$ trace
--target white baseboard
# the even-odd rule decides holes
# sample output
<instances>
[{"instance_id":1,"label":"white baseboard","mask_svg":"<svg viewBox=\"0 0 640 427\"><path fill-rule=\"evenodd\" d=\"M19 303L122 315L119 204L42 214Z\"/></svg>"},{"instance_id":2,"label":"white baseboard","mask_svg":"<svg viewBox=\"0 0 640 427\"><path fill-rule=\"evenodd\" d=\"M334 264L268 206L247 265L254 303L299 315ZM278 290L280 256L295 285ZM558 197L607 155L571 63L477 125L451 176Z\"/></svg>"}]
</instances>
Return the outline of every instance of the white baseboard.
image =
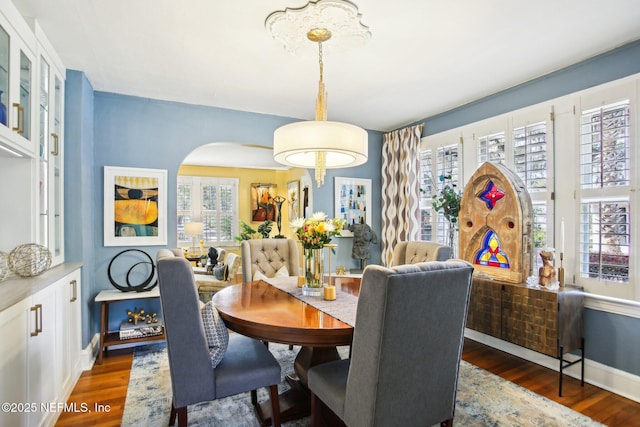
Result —
<instances>
[{"instance_id":1,"label":"white baseboard","mask_svg":"<svg viewBox=\"0 0 640 427\"><path fill-rule=\"evenodd\" d=\"M99 335L100 334L96 333L90 342L87 347L82 350L81 358L82 362L82 371L91 370L95 362L99 348Z\"/></svg>"},{"instance_id":2,"label":"white baseboard","mask_svg":"<svg viewBox=\"0 0 640 427\"><path fill-rule=\"evenodd\" d=\"M585 362L585 376L584 381L588 383L635 401L640 403L640 377L629 373L591 360L587 358ZM465 329L465 337L540 365L559 372L559 360L500 339L469 329ZM574 378L580 379L580 365L579 363L563 370L565 374ZM578 358L571 354L566 354L565 360L574 360Z\"/></svg>"}]
</instances>

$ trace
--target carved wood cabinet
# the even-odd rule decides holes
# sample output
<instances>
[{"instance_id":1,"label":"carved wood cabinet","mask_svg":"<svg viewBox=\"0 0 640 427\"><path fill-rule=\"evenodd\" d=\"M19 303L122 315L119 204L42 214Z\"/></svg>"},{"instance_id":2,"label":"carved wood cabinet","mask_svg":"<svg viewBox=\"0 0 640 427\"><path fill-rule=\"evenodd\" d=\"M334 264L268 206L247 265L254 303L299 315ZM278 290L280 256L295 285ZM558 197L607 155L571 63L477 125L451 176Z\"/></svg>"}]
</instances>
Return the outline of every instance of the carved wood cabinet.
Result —
<instances>
[{"instance_id":1,"label":"carved wood cabinet","mask_svg":"<svg viewBox=\"0 0 640 427\"><path fill-rule=\"evenodd\" d=\"M489 279L474 278L470 300L467 322L467 327L477 331L559 359L566 353L583 348L583 314L584 296L582 287L570 286L555 290L529 288L524 284L507 283Z\"/></svg>"}]
</instances>

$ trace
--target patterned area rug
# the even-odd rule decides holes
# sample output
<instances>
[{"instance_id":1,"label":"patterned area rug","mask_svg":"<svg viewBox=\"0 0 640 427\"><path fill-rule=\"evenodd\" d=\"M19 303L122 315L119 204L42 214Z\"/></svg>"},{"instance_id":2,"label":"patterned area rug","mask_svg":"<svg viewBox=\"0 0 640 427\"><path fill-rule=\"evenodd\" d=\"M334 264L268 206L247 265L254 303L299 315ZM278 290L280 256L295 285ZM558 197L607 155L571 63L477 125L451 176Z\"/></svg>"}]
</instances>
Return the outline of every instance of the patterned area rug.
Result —
<instances>
[{"instance_id":1,"label":"patterned area rug","mask_svg":"<svg viewBox=\"0 0 640 427\"><path fill-rule=\"evenodd\" d=\"M583 415L472 365L462 361L458 387L456 411L454 425L467 427L504 426L540 427L545 426L603 426ZM155 426L168 426L171 403L171 389L166 350L163 343L139 347L135 350L122 423L124 427ZM249 392L214 401L189 406L188 411L189 426L210 426L259 427L250 400ZM289 350L288 346L272 343L268 346L282 365L283 381L279 386L280 393L288 388L283 375L293 372L293 362L298 349ZM310 426L309 417L283 424L287 426ZM267 400L267 391L259 389L259 401ZM347 354L348 348L340 348L342 356Z\"/></svg>"}]
</instances>

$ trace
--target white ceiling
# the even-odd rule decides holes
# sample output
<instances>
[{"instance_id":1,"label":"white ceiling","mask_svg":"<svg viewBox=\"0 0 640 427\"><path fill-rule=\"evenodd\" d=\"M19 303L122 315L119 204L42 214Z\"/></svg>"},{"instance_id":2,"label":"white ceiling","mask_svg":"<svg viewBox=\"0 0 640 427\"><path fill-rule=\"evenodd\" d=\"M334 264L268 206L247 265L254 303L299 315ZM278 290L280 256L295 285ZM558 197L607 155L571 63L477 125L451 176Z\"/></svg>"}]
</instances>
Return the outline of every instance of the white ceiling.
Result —
<instances>
[{"instance_id":1,"label":"white ceiling","mask_svg":"<svg viewBox=\"0 0 640 427\"><path fill-rule=\"evenodd\" d=\"M370 28L372 39L361 49L324 56L324 78L328 93L328 119L353 123L372 130L388 131L538 77L640 38L640 2L636 0L459 0L455 1L431 0L356 0L364 24ZM172 0L12 0L23 14L37 19L67 68L84 71L95 90L152 98L306 119L313 119L318 77L317 56L292 56L266 32L263 21L274 11L305 6L307 0L193 0L180 2Z\"/></svg>"}]
</instances>

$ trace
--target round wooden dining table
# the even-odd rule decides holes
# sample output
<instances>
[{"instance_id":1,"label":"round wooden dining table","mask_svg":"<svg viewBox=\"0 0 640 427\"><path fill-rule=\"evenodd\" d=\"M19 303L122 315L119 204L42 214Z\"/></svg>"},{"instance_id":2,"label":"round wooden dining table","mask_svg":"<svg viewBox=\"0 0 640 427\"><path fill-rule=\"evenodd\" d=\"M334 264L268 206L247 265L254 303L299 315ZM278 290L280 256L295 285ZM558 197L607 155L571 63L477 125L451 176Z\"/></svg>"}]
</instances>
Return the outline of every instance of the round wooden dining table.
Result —
<instances>
[{"instance_id":1,"label":"round wooden dining table","mask_svg":"<svg viewBox=\"0 0 640 427\"><path fill-rule=\"evenodd\" d=\"M212 300L220 315L229 329L238 333L267 342L273 342L301 346L294 363L294 368L299 384L294 377L288 379L293 388L280 395L281 422L309 415L309 395L306 389L308 369L313 366L340 358L336 346L350 345L353 337L353 327L325 313L264 281L256 281L229 286L215 293ZM270 425L271 409L266 402L256 409L262 425ZM342 290L357 295L359 290L352 286Z\"/></svg>"}]
</instances>

